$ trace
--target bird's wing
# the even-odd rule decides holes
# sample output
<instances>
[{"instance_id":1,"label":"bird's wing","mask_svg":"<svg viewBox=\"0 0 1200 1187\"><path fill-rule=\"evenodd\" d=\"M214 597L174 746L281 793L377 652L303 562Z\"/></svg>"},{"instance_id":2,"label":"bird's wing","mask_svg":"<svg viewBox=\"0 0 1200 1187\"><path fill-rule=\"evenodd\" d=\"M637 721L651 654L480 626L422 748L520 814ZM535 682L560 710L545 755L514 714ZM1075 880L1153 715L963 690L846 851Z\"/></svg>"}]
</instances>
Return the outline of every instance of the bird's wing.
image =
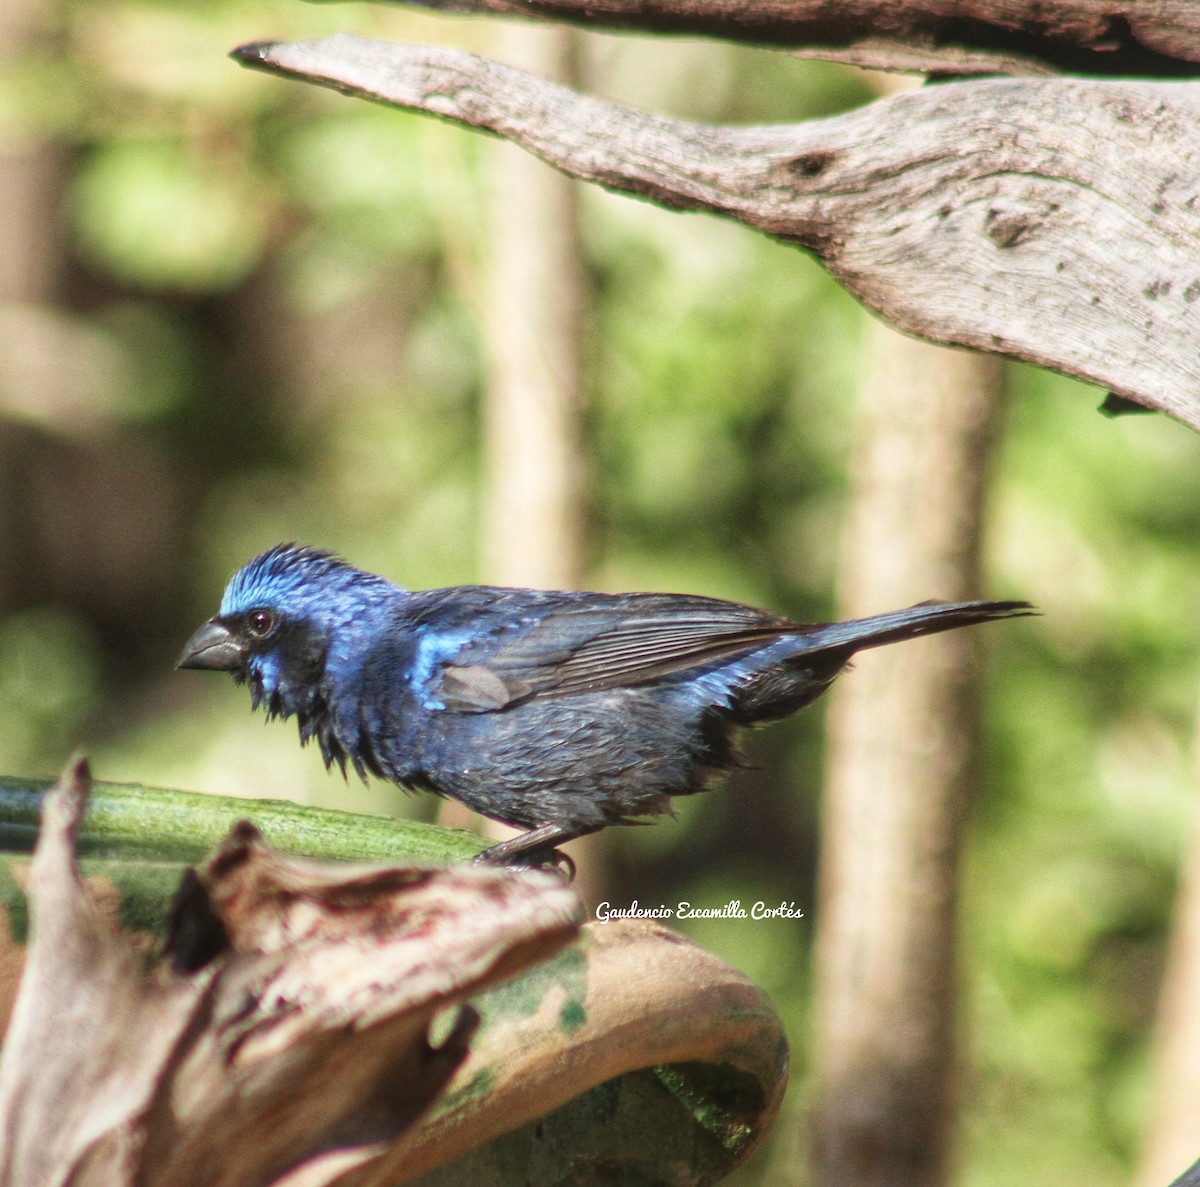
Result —
<instances>
[{"instance_id":1,"label":"bird's wing","mask_svg":"<svg viewBox=\"0 0 1200 1187\"><path fill-rule=\"evenodd\" d=\"M780 635L800 629L794 623L736 603L684 595L632 594L624 595L577 595L522 617L517 626L503 629L461 649L443 669L436 694L447 708L476 713L495 710L533 695L567 695L639 684L743 654Z\"/></svg>"}]
</instances>

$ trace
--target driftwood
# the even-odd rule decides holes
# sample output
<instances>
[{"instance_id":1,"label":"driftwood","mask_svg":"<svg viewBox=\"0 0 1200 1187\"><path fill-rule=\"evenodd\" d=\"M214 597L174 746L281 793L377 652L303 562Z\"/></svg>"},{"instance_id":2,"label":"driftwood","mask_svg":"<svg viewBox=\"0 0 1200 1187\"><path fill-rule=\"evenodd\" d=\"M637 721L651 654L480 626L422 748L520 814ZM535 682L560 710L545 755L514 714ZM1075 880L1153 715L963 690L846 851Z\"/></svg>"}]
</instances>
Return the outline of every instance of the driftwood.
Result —
<instances>
[{"instance_id":1,"label":"driftwood","mask_svg":"<svg viewBox=\"0 0 1200 1187\"><path fill-rule=\"evenodd\" d=\"M882 69L917 70L956 74L1054 72L1107 75L1196 76L1200 71L1200 11L1194 5L1158 0L1007 0L1003 3L981 4L976 0L826 0L412 0L429 9L529 17L666 34L699 35L799 50L808 55Z\"/></svg>"},{"instance_id":2,"label":"driftwood","mask_svg":"<svg viewBox=\"0 0 1200 1187\"><path fill-rule=\"evenodd\" d=\"M837 117L797 125L713 127L653 116L583 95L465 52L338 36L316 42L245 45L234 56L252 66L467 124L509 138L571 175L680 209L720 213L816 253L840 282L901 329L929 340L1015 356L1104 386L1120 396L1200 428L1200 159L1200 89L1189 84L1065 79L987 79L925 87Z\"/></svg>"}]
</instances>

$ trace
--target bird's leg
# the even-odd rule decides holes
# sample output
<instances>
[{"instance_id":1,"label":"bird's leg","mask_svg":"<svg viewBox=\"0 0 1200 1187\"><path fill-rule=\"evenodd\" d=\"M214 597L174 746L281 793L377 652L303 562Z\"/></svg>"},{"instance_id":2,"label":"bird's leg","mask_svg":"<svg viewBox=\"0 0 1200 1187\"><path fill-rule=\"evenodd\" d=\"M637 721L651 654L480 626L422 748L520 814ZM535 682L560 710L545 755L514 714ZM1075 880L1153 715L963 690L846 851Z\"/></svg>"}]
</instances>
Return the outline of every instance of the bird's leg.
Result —
<instances>
[{"instance_id":1,"label":"bird's leg","mask_svg":"<svg viewBox=\"0 0 1200 1187\"><path fill-rule=\"evenodd\" d=\"M533 866L566 864L569 878L573 879L575 870L573 861L566 855L558 851L556 847L585 834L577 829L571 829L552 824L546 824L494 845L473 858L473 864L508 864Z\"/></svg>"}]
</instances>

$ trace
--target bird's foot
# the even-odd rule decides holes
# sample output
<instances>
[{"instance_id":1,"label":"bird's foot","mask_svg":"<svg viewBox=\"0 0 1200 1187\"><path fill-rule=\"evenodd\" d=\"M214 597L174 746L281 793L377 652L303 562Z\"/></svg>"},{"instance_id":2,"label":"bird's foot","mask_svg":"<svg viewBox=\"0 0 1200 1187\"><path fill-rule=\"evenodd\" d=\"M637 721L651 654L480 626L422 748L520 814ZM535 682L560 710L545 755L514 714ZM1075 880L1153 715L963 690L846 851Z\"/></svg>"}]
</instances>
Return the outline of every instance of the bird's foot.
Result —
<instances>
[{"instance_id":1,"label":"bird's foot","mask_svg":"<svg viewBox=\"0 0 1200 1187\"><path fill-rule=\"evenodd\" d=\"M497 844L476 855L472 860L473 864L507 865L530 868L555 868L561 871L572 882L576 873L576 867L572 858L555 846L578 835L555 825L544 825Z\"/></svg>"},{"instance_id":2,"label":"bird's foot","mask_svg":"<svg viewBox=\"0 0 1200 1187\"><path fill-rule=\"evenodd\" d=\"M563 851L553 848L544 848L514 855L496 854L495 850L500 846L494 846L478 854L472 860L472 864L491 865L504 865L518 868L555 869L562 873L569 882L574 880L576 873L575 861Z\"/></svg>"}]
</instances>

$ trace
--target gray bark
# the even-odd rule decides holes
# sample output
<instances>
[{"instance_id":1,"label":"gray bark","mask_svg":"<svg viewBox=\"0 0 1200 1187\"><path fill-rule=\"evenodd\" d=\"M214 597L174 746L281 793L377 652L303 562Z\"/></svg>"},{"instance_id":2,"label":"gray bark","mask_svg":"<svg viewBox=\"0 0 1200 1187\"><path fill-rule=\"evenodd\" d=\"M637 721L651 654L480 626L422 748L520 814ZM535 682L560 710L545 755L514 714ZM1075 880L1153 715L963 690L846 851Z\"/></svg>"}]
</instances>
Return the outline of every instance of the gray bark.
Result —
<instances>
[{"instance_id":1,"label":"gray bark","mask_svg":"<svg viewBox=\"0 0 1200 1187\"><path fill-rule=\"evenodd\" d=\"M1200 428L1200 231L1200 90L1188 84L1062 79L986 80L926 87L839 116L798 125L714 127L651 116L582 95L458 50L383 44L343 35L318 42L245 46L235 54L244 63L446 118L507 137L572 175L681 209L720 213L816 253L839 281L900 329L934 341L1011 355L1105 386L1120 395Z\"/></svg>"}]
</instances>

